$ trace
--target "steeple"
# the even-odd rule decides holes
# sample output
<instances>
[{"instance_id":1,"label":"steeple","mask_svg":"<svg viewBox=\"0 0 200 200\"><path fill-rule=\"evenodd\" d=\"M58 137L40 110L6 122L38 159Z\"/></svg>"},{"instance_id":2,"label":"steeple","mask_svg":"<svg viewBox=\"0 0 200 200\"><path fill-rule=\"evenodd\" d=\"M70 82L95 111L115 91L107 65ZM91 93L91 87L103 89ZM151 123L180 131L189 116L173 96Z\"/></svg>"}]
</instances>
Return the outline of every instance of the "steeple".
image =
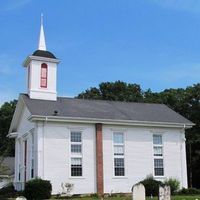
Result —
<instances>
[{"instance_id":1,"label":"steeple","mask_svg":"<svg viewBox=\"0 0 200 200\"><path fill-rule=\"evenodd\" d=\"M46 46L45 37L43 25L43 14L41 14L41 21L40 34L39 39L38 50L41 50L46 51Z\"/></svg>"},{"instance_id":2,"label":"steeple","mask_svg":"<svg viewBox=\"0 0 200 200\"><path fill-rule=\"evenodd\" d=\"M41 20L40 35L39 40L38 49L31 54L33 55L28 56L24 62L24 67L28 68L27 69L27 92L29 96L29 98L34 99L38 99L56 101L57 99L57 66L59 62L59 61L55 56L54 54L46 50L46 46L45 39L43 24L43 15L41 15Z\"/></svg>"}]
</instances>

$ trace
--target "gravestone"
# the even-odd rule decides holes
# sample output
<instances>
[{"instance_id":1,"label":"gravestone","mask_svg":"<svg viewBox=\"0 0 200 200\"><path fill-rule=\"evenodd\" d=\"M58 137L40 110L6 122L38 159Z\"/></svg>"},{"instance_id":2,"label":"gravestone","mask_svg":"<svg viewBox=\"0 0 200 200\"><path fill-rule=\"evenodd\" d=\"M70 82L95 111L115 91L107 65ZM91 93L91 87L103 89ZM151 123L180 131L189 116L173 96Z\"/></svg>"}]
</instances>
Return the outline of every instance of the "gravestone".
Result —
<instances>
[{"instance_id":1,"label":"gravestone","mask_svg":"<svg viewBox=\"0 0 200 200\"><path fill-rule=\"evenodd\" d=\"M132 187L132 200L145 200L145 189L144 185L140 183L141 184L137 184Z\"/></svg>"},{"instance_id":2,"label":"gravestone","mask_svg":"<svg viewBox=\"0 0 200 200\"><path fill-rule=\"evenodd\" d=\"M21 196L19 197L17 197L16 200L27 200L25 197Z\"/></svg>"},{"instance_id":3,"label":"gravestone","mask_svg":"<svg viewBox=\"0 0 200 200\"><path fill-rule=\"evenodd\" d=\"M163 186L165 187L160 186L159 189L159 200L171 200L171 193L170 186Z\"/></svg>"}]
</instances>

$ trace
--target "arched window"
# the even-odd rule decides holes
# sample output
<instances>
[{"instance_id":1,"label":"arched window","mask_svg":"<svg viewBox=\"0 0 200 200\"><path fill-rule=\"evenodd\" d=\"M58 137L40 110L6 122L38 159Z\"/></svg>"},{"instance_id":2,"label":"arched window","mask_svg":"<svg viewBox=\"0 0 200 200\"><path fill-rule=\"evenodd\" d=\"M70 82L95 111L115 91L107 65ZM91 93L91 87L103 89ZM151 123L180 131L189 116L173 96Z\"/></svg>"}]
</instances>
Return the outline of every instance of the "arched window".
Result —
<instances>
[{"instance_id":1,"label":"arched window","mask_svg":"<svg viewBox=\"0 0 200 200\"><path fill-rule=\"evenodd\" d=\"M48 68L47 64L43 63L41 66L41 75L40 86L43 88L47 88L47 78Z\"/></svg>"}]
</instances>

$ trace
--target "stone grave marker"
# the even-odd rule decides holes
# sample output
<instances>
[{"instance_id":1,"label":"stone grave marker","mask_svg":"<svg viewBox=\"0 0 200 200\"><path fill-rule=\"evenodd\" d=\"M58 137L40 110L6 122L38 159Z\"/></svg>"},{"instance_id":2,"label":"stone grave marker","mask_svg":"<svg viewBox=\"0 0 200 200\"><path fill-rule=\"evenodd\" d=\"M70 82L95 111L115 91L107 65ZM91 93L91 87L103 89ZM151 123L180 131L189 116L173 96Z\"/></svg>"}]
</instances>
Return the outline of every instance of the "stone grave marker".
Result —
<instances>
[{"instance_id":1,"label":"stone grave marker","mask_svg":"<svg viewBox=\"0 0 200 200\"><path fill-rule=\"evenodd\" d=\"M19 197L17 197L16 200L27 200L25 197L21 196Z\"/></svg>"},{"instance_id":2,"label":"stone grave marker","mask_svg":"<svg viewBox=\"0 0 200 200\"><path fill-rule=\"evenodd\" d=\"M141 184L137 184L132 187L132 200L145 200L145 189L144 185L140 183Z\"/></svg>"},{"instance_id":3,"label":"stone grave marker","mask_svg":"<svg viewBox=\"0 0 200 200\"><path fill-rule=\"evenodd\" d=\"M171 200L171 193L170 186L163 186L165 187L160 186L159 189L159 200Z\"/></svg>"}]
</instances>

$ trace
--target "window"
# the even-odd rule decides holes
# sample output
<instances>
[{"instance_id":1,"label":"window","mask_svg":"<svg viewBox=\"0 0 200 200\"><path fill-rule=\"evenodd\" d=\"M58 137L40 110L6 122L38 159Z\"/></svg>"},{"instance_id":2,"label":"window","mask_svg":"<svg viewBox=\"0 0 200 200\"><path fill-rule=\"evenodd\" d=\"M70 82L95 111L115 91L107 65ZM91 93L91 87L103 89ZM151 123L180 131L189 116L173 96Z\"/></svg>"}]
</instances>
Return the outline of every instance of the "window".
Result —
<instances>
[{"instance_id":1,"label":"window","mask_svg":"<svg viewBox=\"0 0 200 200\"><path fill-rule=\"evenodd\" d=\"M71 153L81 153L81 149L82 151L81 146L80 144L79 144L72 144L71 147Z\"/></svg>"},{"instance_id":2,"label":"window","mask_svg":"<svg viewBox=\"0 0 200 200\"><path fill-rule=\"evenodd\" d=\"M164 159L154 159L154 165L155 175L158 176L163 176L164 175L163 160Z\"/></svg>"},{"instance_id":3,"label":"window","mask_svg":"<svg viewBox=\"0 0 200 200\"><path fill-rule=\"evenodd\" d=\"M31 151L31 178L34 178L34 135L32 132L32 142L31 146L32 144Z\"/></svg>"},{"instance_id":4,"label":"window","mask_svg":"<svg viewBox=\"0 0 200 200\"><path fill-rule=\"evenodd\" d=\"M115 170L114 168L115 172L115 176L124 176L125 172L124 174L124 158L114 158L114 162Z\"/></svg>"},{"instance_id":5,"label":"window","mask_svg":"<svg viewBox=\"0 0 200 200\"><path fill-rule=\"evenodd\" d=\"M153 144L154 160L154 172L155 176L164 176L164 172L163 155L163 150L162 135L153 135Z\"/></svg>"},{"instance_id":6,"label":"window","mask_svg":"<svg viewBox=\"0 0 200 200\"><path fill-rule=\"evenodd\" d=\"M18 168L18 181L21 181L21 165L19 163ZM19 155L20 155L20 154L19 153Z\"/></svg>"},{"instance_id":7,"label":"window","mask_svg":"<svg viewBox=\"0 0 200 200\"><path fill-rule=\"evenodd\" d=\"M71 142L81 142L81 132L71 132Z\"/></svg>"},{"instance_id":8,"label":"window","mask_svg":"<svg viewBox=\"0 0 200 200\"><path fill-rule=\"evenodd\" d=\"M82 158L71 158L71 176L82 176Z\"/></svg>"},{"instance_id":9,"label":"window","mask_svg":"<svg viewBox=\"0 0 200 200\"><path fill-rule=\"evenodd\" d=\"M117 132L113 134L114 151L114 175L117 176L123 176L125 175L124 158L124 134L119 132Z\"/></svg>"},{"instance_id":10,"label":"window","mask_svg":"<svg viewBox=\"0 0 200 200\"><path fill-rule=\"evenodd\" d=\"M40 86L43 88L47 88L47 74L48 68L47 64L43 63L41 66L41 79Z\"/></svg>"},{"instance_id":11,"label":"window","mask_svg":"<svg viewBox=\"0 0 200 200\"><path fill-rule=\"evenodd\" d=\"M70 138L71 144L70 143L71 155L71 176L73 177L77 177L82 176L82 136L81 132L73 132L75 131L71 132Z\"/></svg>"}]
</instances>

